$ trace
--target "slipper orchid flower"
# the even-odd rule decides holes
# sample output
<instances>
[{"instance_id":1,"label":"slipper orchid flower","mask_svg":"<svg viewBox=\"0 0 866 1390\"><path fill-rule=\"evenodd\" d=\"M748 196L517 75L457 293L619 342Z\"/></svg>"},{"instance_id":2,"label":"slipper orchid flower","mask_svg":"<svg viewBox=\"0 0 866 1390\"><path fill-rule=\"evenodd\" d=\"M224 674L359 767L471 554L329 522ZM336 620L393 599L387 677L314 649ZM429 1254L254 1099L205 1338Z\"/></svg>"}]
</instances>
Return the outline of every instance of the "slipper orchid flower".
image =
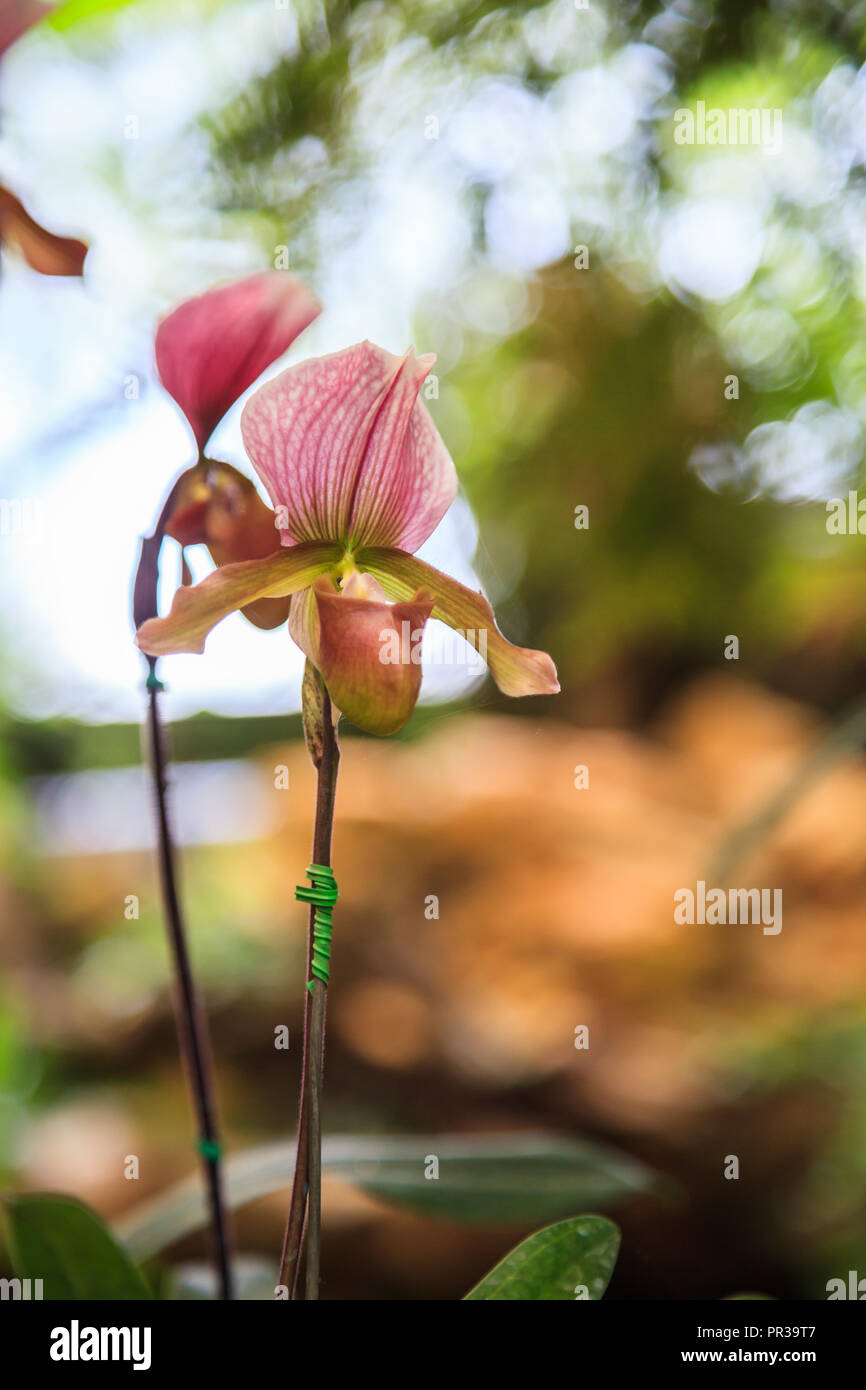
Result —
<instances>
[{"instance_id":1,"label":"slipper orchid flower","mask_svg":"<svg viewBox=\"0 0 866 1390\"><path fill-rule=\"evenodd\" d=\"M228 613L263 599L291 597L290 635L320 671L334 704L357 726L376 735L394 732L406 722L417 700L421 677L417 638L431 615L457 630L485 657L499 689L512 696L556 693L559 688L554 665L548 654L511 645L499 631L487 600L413 555L439 523L457 493L456 470L418 393L436 358L409 350L402 359L366 341L340 352L294 365L261 387L247 402L240 421L245 447L273 502L282 548L267 556L223 565L197 585L180 587L167 617L150 619L139 628L136 642L147 655L202 651L208 631ZM412 633L411 654L403 638Z\"/></svg>"}]
</instances>

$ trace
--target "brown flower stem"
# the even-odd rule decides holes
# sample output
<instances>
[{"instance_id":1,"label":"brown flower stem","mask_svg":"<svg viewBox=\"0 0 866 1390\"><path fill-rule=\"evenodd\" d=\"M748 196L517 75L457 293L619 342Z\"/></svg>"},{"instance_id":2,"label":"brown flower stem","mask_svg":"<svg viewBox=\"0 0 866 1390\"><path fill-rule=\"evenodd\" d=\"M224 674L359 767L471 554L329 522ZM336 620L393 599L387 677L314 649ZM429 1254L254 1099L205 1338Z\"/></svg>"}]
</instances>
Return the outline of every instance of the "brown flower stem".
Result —
<instances>
[{"instance_id":1,"label":"brown flower stem","mask_svg":"<svg viewBox=\"0 0 866 1390\"><path fill-rule=\"evenodd\" d=\"M175 855L168 812L165 738L159 711L158 697L161 687L156 677L156 661L149 657L148 700L148 748L157 818L158 862L163 908L173 963L175 1014L180 1048L197 1118L200 1152L207 1192L215 1263L221 1300L231 1300L232 1294L228 1226L224 1202L218 1131L211 1076L210 1048L207 1025L197 999L178 890Z\"/></svg>"},{"instance_id":2,"label":"brown flower stem","mask_svg":"<svg viewBox=\"0 0 866 1390\"><path fill-rule=\"evenodd\" d=\"M311 1017L309 1062L310 1094L308 1137L308 1180L309 1186L307 1232L307 1252L305 1290L307 1301L316 1301L319 1295L321 1212L321 1098L324 1056L325 1018L327 989L317 978L314 983Z\"/></svg>"},{"instance_id":3,"label":"brown flower stem","mask_svg":"<svg viewBox=\"0 0 866 1390\"><path fill-rule=\"evenodd\" d=\"M308 1111L306 1082L308 1041L310 1022L311 998L307 991L305 1001L296 1157L290 1203L280 1262L279 1284L289 1288L289 1299L294 1299L296 1295L307 1207ZM314 909L310 909L306 975L309 979L312 960L312 918Z\"/></svg>"},{"instance_id":4,"label":"brown flower stem","mask_svg":"<svg viewBox=\"0 0 866 1390\"><path fill-rule=\"evenodd\" d=\"M321 1213L321 1099L324 1053L326 986L315 978L312 991L307 990L305 999L301 1086L295 1171L281 1261L280 1284L290 1288L290 1297L295 1298L299 1284L298 1274L302 1246L306 1243L307 1257L305 1288L307 1300L318 1298ZM304 676L303 711L306 743L317 772L317 791L312 856L312 863L330 866L339 753L331 703L319 674L308 661ZM309 912L306 980L312 979L314 907Z\"/></svg>"}]
</instances>

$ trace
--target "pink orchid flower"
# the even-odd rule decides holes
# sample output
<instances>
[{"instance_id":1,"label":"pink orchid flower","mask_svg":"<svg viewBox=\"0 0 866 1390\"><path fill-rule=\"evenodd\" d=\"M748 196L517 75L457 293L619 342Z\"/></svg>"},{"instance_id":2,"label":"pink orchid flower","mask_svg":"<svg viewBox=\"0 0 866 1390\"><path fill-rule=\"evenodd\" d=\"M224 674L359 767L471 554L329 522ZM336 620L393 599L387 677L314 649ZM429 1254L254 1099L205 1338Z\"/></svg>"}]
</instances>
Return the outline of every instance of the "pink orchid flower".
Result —
<instances>
[{"instance_id":1,"label":"pink orchid flower","mask_svg":"<svg viewBox=\"0 0 866 1390\"><path fill-rule=\"evenodd\" d=\"M144 542L136 585L135 614L137 625L156 613L157 561L163 537L168 534L184 547L204 543L217 565L259 558L272 552L275 544L274 513L264 504L251 481L228 464L204 457L204 450L216 426L241 395L288 347L322 310L318 300L302 282L286 272L269 270L214 289L181 303L162 320L156 333L155 356L161 381L189 421L198 449L198 462L183 472L171 487L154 534ZM289 600L265 598L244 608L244 615L258 627L272 628L287 620Z\"/></svg>"},{"instance_id":2,"label":"pink orchid flower","mask_svg":"<svg viewBox=\"0 0 866 1390\"><path fill-rule=\"evenodd\" d=\"M402 359L366 341L343 351L291 367L259 389L246 404L240 423L246 449L274 504L283 548L266 557L223 566L195 586L178 589L168 616L143 623L136 641L147 655L202 651L207 632L231 611L262 598L291 596L290 635L319 669L336 707L357 726L376 735L394 732L407 721L419 694L421 671L402 639L407 630L416 639L431 615L460 632L486 659L499 689L512 696L556 693L559 689L554 664L546 653L512 646L499 631L487 599L415 557L414 553L433 531L455 498L457 479L453 463L418 393L436 358L409 350ZM397 643L401 659L389 659Z\"/></svg>"}]
</instances>

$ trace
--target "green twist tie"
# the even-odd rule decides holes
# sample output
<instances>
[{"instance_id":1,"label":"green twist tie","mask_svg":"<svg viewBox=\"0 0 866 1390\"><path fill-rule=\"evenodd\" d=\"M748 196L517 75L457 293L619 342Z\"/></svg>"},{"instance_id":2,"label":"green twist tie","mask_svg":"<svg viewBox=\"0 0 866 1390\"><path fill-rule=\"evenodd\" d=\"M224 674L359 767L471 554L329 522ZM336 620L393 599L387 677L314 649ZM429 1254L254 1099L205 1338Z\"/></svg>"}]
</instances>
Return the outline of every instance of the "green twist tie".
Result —
<instances>
[{"instance_id":1,"label":"green twist tie","mask_svg":"<svg viewBox=\"0 0 866 1390\"><path fill-rule=\"evenodd\" d=\"M311 969L313 977L306 985L312 994L315 979L319 979L327 988L329 981L329 965L332 928L332 910L340 895L332 870L329 866L310 864L305 871L313 886L296 886L295 891L296 900L308 903L314 907L312 964Z\"/></svg>"},{"instance_id":2,"label":"green twist tie","mask_svg":"<svg viewBox=\"0 0 866 1390\"><path fill-rule=\"evenodd\" d=\"M202 1139L198 1143L198 1148L201 1154L208 1160L214 1162L218 1161L221 1155L221 1146L217 1141Z\"/></svg>"},{"instance_id":3,"label":"green twist tie","mask_svg":"<svg viewBox=\"0 0 866 1390\"><path fill-rule=\"evenodd\" d=\"M155 671L151 670L148 674L145 684L147 691L151 693L164 693L165 687L161 680L157 676Z\"/></svg>"}]
</instances>

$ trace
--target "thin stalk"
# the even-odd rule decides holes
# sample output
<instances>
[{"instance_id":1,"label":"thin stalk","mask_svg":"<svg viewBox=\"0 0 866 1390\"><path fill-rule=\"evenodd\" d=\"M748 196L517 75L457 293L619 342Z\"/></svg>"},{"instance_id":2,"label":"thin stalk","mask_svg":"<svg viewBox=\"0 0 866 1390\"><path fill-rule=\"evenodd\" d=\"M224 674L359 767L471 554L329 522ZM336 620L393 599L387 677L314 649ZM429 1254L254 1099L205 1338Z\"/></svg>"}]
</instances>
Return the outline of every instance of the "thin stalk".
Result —
<instances>
[{"instance_id":1,"label":"thin stalk","mask_svg":"<svg viewBox=\"0 0 866 1390\"><path fill-rule=\"evenodd\" d=\"M326 988L318 978L314 982L309 1043L309 1079L310 1093L308 1135L308 1182L309 1186L307 1228L307 1249L305 1279L306 1301L316 1301L319 1295L321 1216L321 1101L324 1055Z\"/></svg>"},{"instance_id":2,"label":"thin stalk","mask_svg":"<svg viewBox=\"0 0 866 1390\"><path fill-rule=\"evenodd\" d=\"M308 1096L306 1084L308 1043L312 1000L309 991L305 991L305 998L296 1156L289 1209L280 1262L279 1285L289 1288L289 1298L294 1299L296 1295L306 1217L308 1189L307 1176L308 1148ZM310 977L312 961L313 919L314 910L311 906L308 933L306 980Z\"/></svg>"},{"instance_id":3,"label":"thin stalk","mask_svg":"<svg viewBox=\"0 0 866 1390\"><path fill-rule=\"evenodd\" d=\"M777 826L802 796L839 761L855 750L860 750L866 741L866 702L861 697L844 712L838 723L822 736L795 767L780 787L745 820L728 833L707 875L707 881L724 883L739 862L773 832Z\"/></svg>"},{"instance_id":4,"label":"thin stalk","mask_svg":"<svg viewBox=\"0 0 866 1390\"><path fill-rule=\"evenodd\" d=\"M180 1048L197 1118L200 1154L206 1184L215 1264L221 1300L231 1300L232 1294L228 1229L224 1200L218 1133L211 1076L210 1046L206 1022L198 1004L178 892L175 853L168 814L165 739L159 711L155 662L151 657L148 687L148 734L149 756L157 815L159 872L164 913L174 968L175 1015Z\"/></svg>"},{"instance_id":5,"label":"thin stalk","mask_svg":"<svg viewBox=\"0 0 866 1390\"><path fill-rule=\"evenodd\" d=\"M301 1085L295 1170L281 1261L280 1284L289 1288L291 1299L297 1296L302 1248L306 1244L307 1258L305 1292L307 1301L318 1297L321 1215L321 1098L324 1056L326 987L315 978L312 991L305 990ZM317 771L317 791L312 853L313 863L330 866L337 777L340 755L330 702L320 677L308 663L304 684L304 723L307 745ZM308 922L307 961L307 981L311 978L315 908L311 906Z\"/></svg>"}]
</instances>

